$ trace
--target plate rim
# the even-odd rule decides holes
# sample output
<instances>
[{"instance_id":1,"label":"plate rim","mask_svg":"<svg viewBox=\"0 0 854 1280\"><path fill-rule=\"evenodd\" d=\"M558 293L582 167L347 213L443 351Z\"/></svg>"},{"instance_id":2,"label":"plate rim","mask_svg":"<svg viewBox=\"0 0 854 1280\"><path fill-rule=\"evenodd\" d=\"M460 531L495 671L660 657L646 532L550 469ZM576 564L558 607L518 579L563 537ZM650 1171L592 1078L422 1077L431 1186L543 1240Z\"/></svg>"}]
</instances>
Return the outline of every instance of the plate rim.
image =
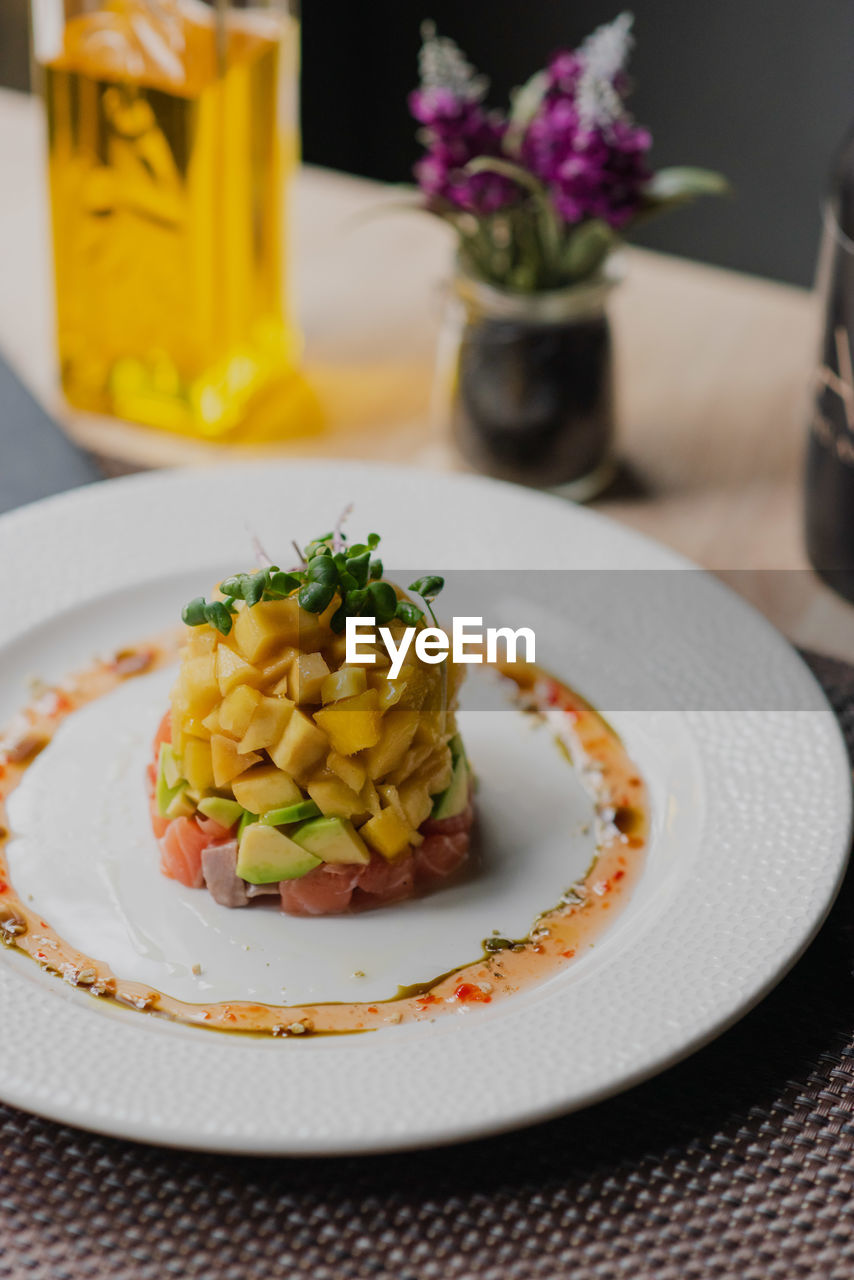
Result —
<instances>
[{"instance_id":1,"label":"plate rim","mask_svg":"<svg viewBox=\"0 0 854 1280\"><path fill-rule=\"evenodd\" d=\"M832 726L841 782L844 774L846 785L839 793L845 800L843 849L836 856L835 876L819 912L765 980L673 1050L614 1077L575 1096L570 1103L558 1100L518 1107L501 1120L489 1119L479 1124L451 1124L438 1131L433 1128L386 1135L383 1140L305 1140L283 1138L281 1133L246 1140L194 1130L153 1133L151 1123L124 1117L119 1124L106 1116L102 1121L81 1102L68 1101L51 1106L5 1084L0 1066L0 1096L12 1105L56 1121L103 1134L162 1146L246 1155L347 1155L409 1150L476 1139L544 1121L603 1100L669 1068L714 1040L764 999L806 951L827 918L846 870L852 831L852 800L847 749L836 717L819 682L799 653L764 618L760 621L787 651L787 659L821 699L821 712ZM299 470L344 472L355 476L380 472L392 476L428 475L431 481L494 492L496 487L517 500L547 503L594 526L608 527L673 568L699 568L679 553L597 511L568 506L562 499L476 476L373 462L300 458L286 460L250 462L229 466L229 475ZM94 483L23 506L0 516L0 548L14 530L25 530L27 525L107 499L106 493L154 489L219 469L190 468L121 477L104 484ZM742 608L761 618L755 609L715 578L716 585ZM72 1002L89 998L66 990ZM26 633L26 627L3 642Z\"/></svg>"}]
</instances>

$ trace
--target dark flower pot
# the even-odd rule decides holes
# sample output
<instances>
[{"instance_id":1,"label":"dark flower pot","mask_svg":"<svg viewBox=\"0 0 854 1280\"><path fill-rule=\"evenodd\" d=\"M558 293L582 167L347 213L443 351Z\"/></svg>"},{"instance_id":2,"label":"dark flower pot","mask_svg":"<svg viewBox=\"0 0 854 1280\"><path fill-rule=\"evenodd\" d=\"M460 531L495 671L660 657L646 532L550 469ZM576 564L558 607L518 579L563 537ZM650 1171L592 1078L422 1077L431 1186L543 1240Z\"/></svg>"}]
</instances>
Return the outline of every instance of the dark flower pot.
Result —
<instances>
[{"instance_id":1,"label":"dark flower pot","mask_svg":"<svg viewBox=\"0 0 854 1280\"><path fill-rule=\"evenodd\" d=\"M610 282L601 280L548 294L519 295L504 292L461 278L455 289L460 302L455 340L451 418L453 433L463 455L475 468L491 476L554 490L584 501L604 489L613 474L614 405L611 330L604 306Z\"/></svg>"}]
</instances>

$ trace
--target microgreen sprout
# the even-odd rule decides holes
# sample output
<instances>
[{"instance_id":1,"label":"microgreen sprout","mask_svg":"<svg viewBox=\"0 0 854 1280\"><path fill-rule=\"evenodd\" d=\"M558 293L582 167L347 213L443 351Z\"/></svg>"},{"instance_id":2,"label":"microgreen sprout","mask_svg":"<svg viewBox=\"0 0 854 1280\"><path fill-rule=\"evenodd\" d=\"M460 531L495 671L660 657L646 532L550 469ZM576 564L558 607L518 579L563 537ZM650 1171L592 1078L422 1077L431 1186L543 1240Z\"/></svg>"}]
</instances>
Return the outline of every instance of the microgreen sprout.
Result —
<instances>
[{"instance_id":1,"label":"microgreen sprout","mask_svg":"<svg viewBox=\"0 0 854 1280\"><path fill-rule=\"evenodd\" d=\"M409 590L419 595L424 602L436 626L439 625L432 607L432 603L444 587L444 577L435 575L421 577L409 585Z\"/></svg>"},{"instance_id":2,"label":"microgreen sprout","mask_svg":"<svg viewBox=\"0 0 854 1280\"><path fill-rule=\"evenodd\" d=\"M383 561L374 555L381 540L379 533L369 533L365 542L348 545L339 520L336 529L311 540L302 552L294 543L300 562L299 568L285 572L273 563L253 573L239 573L222 580L220 590L225 599L208 602L202 596L192 600L183 610L182 619L189 626L210 625L224 635L229 635L238 600L250 608L262 602L286 599L296 593L300 608L315 615L325 612L337 597L339 604L330 621L332 632L343 633L349 616L373 616L381 626L396 618L413 627L424 620L424 609L409 600L398 600L395 588L383 579ZM420 578L408 588L420 596L437 626L431 603L444 586L444 579L435 575Z\"/></svg>"}]
</instances>

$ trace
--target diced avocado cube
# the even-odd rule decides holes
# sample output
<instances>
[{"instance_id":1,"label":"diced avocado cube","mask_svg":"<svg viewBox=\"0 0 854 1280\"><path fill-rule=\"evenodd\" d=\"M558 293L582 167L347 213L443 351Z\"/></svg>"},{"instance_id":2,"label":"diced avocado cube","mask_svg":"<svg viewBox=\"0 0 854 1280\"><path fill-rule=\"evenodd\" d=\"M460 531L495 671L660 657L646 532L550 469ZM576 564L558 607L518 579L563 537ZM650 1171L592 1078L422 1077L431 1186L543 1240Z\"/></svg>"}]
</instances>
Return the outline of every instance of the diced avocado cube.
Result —
<instances>
[{"instance_id":1,"label":"diced avocado cube","mask_svg":"<svg viewBox=\"0 0 854 1280\"><path fill-rule=\"evenodd\" d=\"M260 817L260 821L266 825L275 826L286 825L302 821L320 815L321 811L312 799L266 812Z\"/></svg>"},{"instance_id":2,"label":"diced avocado cube","mask_svg":"<svg viewBox=\"0 0 854 1280\"><path fill-rule=\"evenodd\" d=\"M432 816L435 820L453 817L462 812L468 804L469 788L469 771L465 755L460 754L456 760L450 784L434 801Z\"/></svg>"},{"instance_id":3,"label":"diced avocado cube","mask_svg":"<svg viewBox=\"0 0 854 1280\"><path fill-rule=\"evenodd\" d=\"M165 783L170 789L177 787L183 777L181 760L170 745L162 742L160 756Z\"/></svg>"},{"instance_id":4,"label":"diced avocado cube","mask_svg":"<svg viewBox=\"0 0 854 1280\"><path fill-rule=\"evenodd\" d=\"M255 822L246 827L240 840L236 869L238 876L252 884L264 884L301 877L319 865L321 860L274 827Z\"/></svg>"},{"instance_id":5,"label":"diced avocado cube","mask_svg":"<svg viewBox=\"0 0 854 1280\"><path fill-rule=\"evenodd\" d=\"M158 810L161 816L168 816L169 806L187 785L186 781L180 776L180 763L175 755L173 748L167 743L162 743L160 747L157 779L155 789L155 798ZM171 786L167 778L176 776L177 768L177 781Z\"/></svg>"},{"instance_id":6,"label":"diced avocado cube","mask_svg":"<svg viewBox=\"0 0 854 1280\"><path fill-rule=\"evenodd\" d=\"M165 816L171 819L182 817L191 817L195 811L195 807L187 792L187 784L182 781L176 789L175 794L167 806Z\"/></svg>"},{"instance_id":7,"label":"diced avocado cube","mask_svg":"<svg viewBox=\"0 0 854 1280\"><path fill-rule=\"evenodd\" d=\"M197 807L199 811L203 816L211 819L224 828L230 829L241 820L246 811L240 804L235 801L216 796L210 796L200 800Z\"/></svg>"},{"instance_id":8,"label":"diced avocado cube","mask_svg":"<svg viewBox=\"0 0 854 1280\"><path fill-rule=\"evenodd\" d=\"M237 836L238 842L240 841L246 828L251 824L259 821L258 816L245 809L238 825Z\"/></svg>"},{"instance_id":9,"label":"diced avocado cube","mask_svg":"<svg viewBox=\"0 0 854 1280\"><path fill-rule=\"evenodd\" d=\"M305 823L292 833L292 839L299 845L325 862L334 863L366 865L370 860L370 853L350 821L339 817L319 817Z\"/></svg>"}]
</instances>

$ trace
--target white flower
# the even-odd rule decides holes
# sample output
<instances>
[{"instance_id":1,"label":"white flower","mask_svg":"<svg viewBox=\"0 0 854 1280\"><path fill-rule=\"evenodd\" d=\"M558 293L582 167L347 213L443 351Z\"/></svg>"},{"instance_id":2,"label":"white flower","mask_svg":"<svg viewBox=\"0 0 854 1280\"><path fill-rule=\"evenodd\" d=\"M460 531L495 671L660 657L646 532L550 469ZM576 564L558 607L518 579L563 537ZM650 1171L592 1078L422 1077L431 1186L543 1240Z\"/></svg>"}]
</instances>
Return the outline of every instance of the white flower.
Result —
<instances>
[{"instance_id":1,"label":"white flower","mask_svg":"<svg viewBox=\"0 0 854 1280\"><path fill-rule=\"evenodd\" d=\"M422 89L440 88L449 90L461 99L473 102L481 101L485 97L489 84L488 78L477 73L455 42L451 38L437 36L435 24L426 21L421 28L422 44L419 54L419 72Z\"/></svg>"},{"instance_id":2,"label":"white flower","mask_svg":"<svg viewBox=\"0 0 854 1280\"><path fill-rule=\"evenodd\" d=\"M625 115L624 102L614 83L624 69L634 42L631 31L634 19L632 13L624 12L610 23L602 25L589 35L577 51L583 65L577 91L577 104L581 122L588 127L607 126Z\"/></svg>"}]
</instances>

